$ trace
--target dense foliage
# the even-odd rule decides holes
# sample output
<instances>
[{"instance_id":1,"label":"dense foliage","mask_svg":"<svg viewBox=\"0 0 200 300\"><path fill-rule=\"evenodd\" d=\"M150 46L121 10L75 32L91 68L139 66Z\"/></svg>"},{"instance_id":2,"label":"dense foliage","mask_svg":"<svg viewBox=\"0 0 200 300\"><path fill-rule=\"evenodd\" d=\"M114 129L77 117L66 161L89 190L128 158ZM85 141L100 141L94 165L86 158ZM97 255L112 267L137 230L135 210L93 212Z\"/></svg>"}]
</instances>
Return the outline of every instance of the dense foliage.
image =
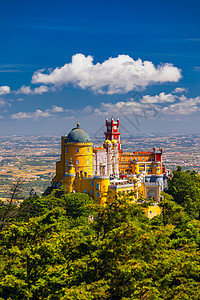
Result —
<instances>
[{"instance_id":1,"label":"dense foliage","mask_svg":"<svg viewBox=\"0 0 200 300\"><path fill-rule=\"evenodd\" d=\"M174 173L174 177L169 183L169 189L163 195L163 199L160 204L163 214L150 220L144 216L141 205L130 203L128 197L117 199L112 203L107 203L103 206L96 204L86 194L66 194L64 188L54 191L46 197L32 197L24 201L19 208L11 207L9 211L0 205L1 223L0 252L0 299L108 299L200 299L200 222L199 218L200 206L200 178L197 173L187 171L183 173L179 167Z\"/></svg>"}]
</instances>

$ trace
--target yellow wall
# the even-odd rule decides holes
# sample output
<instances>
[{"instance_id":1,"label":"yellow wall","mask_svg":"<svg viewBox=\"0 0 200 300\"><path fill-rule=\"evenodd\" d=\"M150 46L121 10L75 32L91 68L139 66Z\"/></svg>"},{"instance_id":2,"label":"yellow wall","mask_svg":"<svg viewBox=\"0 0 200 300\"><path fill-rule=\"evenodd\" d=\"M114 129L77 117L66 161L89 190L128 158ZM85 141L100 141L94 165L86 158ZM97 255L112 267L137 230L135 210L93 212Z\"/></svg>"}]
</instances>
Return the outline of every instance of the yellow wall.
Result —
<instances>
[{"instance_id":1,"label":"yellow wall","mask_svg":"<svg viewBox=\"0 0 200 300\"><path fill-rule=\"evenodd\" d=\"M96 202L101 203L105 202L107 199L108 185L109 187L110 183L109 177L93 176L88 177L88 176L89 175L84 172L74 172L74 174L66 174L62 183L65 187L68 193L69 192L76 192L83 193L87 194L95 200Z\"/></svg>"},{"instance_id":2,"label":"yellow wall","mask_svg":"<svg viewBox=\"0 0 200 300\"><path fill-rule=\"evenodd\" d=\"M76 169L76 171L79 171L88 172L89 175L93 175L93 158L92 143L66 143L65 148L65 155L63 155L65 158L63 162L65 165L65 172L66 172L70 162L70 159L72 159L72 163Z\"/></svg>"},{"instance_id":3,"label":"yellow wall","mask_svg":"<svg viewBox=\"0 0 200 300\"><path fill-rule=\"evenodd\" d=\"M161 214L162 211L160 207L156 205L154 206L150 206L146 208L143 208L143 210L146 216L147 217L151 219L156 216Z\"/></svg>"},{"instance_id":4,"label":"yellow wall","mask_svg":"<svg viewBox=\"0 0 200 300\"><path fill-rule=\"evenodd\" d=\"M65 143L66 138L65 136L61 138L61 161L56 163L56 175L54 181L59 181L64 180L65 173L69 171L70 160L72 160L72 163L75 168L76 171L81 172L79 171L88 172L88 175L93 175L93 154L92 143Z\"/></svg>"}]
</instances>

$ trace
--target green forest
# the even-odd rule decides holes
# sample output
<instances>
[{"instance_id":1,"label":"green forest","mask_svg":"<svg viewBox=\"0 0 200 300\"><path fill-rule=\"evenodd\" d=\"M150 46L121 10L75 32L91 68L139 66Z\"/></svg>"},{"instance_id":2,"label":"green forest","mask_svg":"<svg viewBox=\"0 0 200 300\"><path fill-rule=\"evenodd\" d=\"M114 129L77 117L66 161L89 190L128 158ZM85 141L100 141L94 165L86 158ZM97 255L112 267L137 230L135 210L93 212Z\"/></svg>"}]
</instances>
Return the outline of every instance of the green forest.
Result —
<instances>
[{"instance_id":1,"label":"green forest","mask_svg":"<svg viewBox=\"0 0 200 300\"><path fill-rule=\"evenodd\" d=\"M146 218L142 209L142 205L131 203L128 196L120 197L111 203L107 203L103 206L96 203L87 195L75 193L67 194L64 188L53 190L51 194L42 197L34 196L25 199L19 207L14 206L11 201L7 206L0 204L0 299L64 299L83 299L87 300L98 299L124 300L133 299L155 300L166 299L200 299L200 175L194 171L182 171L179 166L173 173L172 179L168 181L168 189L163 193L161 202L162 214L151 219Z\"/></svg>"}]
</instances>

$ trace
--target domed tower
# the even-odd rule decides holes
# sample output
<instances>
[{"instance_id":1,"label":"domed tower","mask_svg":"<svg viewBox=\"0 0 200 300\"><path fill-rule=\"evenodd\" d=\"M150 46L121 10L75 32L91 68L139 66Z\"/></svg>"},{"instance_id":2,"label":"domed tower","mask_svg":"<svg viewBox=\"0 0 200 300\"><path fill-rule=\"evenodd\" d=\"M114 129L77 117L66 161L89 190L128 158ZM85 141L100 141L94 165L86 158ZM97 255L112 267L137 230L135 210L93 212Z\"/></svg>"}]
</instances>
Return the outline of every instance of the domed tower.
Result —
<instances>
[{"instance_id":1,"label":"domed tower","mask_svg":"<svg viewBox=\"0 0 200 300\"><path fill-rule=\"evenodd\" d=\"M88 173L88 175L93 175L93 156L92 143L89 136L87 132L80 128L79 122L76 127L71 130L67 136L61 136L61 160L56 163L56 176L54 180L55 182L57 181L61 182L64 178L65 174L69 172L70 162L74 167L76 172L84 171Z\"/></svg>"}]
</instances>

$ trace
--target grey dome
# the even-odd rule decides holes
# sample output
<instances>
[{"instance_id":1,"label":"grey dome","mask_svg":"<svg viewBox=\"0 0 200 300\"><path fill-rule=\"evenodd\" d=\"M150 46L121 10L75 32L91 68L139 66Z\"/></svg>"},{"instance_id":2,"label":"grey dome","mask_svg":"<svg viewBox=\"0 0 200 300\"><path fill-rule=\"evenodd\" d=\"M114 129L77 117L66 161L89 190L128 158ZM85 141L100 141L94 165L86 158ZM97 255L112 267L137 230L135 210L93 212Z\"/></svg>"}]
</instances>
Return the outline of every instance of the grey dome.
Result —
<instances>
[{"instance_id":1,"label":"grey dome","mask_svg":"<svg viewBox=\"0 0 200 300\"><path fill-rule=\"evenodd\" d=\"M76 128L73 128L69 133L66 140L67 144L68 142L73 143L85 143L90 142L90 138L88 133L82 129L80 128L80 124L78 123Z\"/></svg>"}]
</instances>

